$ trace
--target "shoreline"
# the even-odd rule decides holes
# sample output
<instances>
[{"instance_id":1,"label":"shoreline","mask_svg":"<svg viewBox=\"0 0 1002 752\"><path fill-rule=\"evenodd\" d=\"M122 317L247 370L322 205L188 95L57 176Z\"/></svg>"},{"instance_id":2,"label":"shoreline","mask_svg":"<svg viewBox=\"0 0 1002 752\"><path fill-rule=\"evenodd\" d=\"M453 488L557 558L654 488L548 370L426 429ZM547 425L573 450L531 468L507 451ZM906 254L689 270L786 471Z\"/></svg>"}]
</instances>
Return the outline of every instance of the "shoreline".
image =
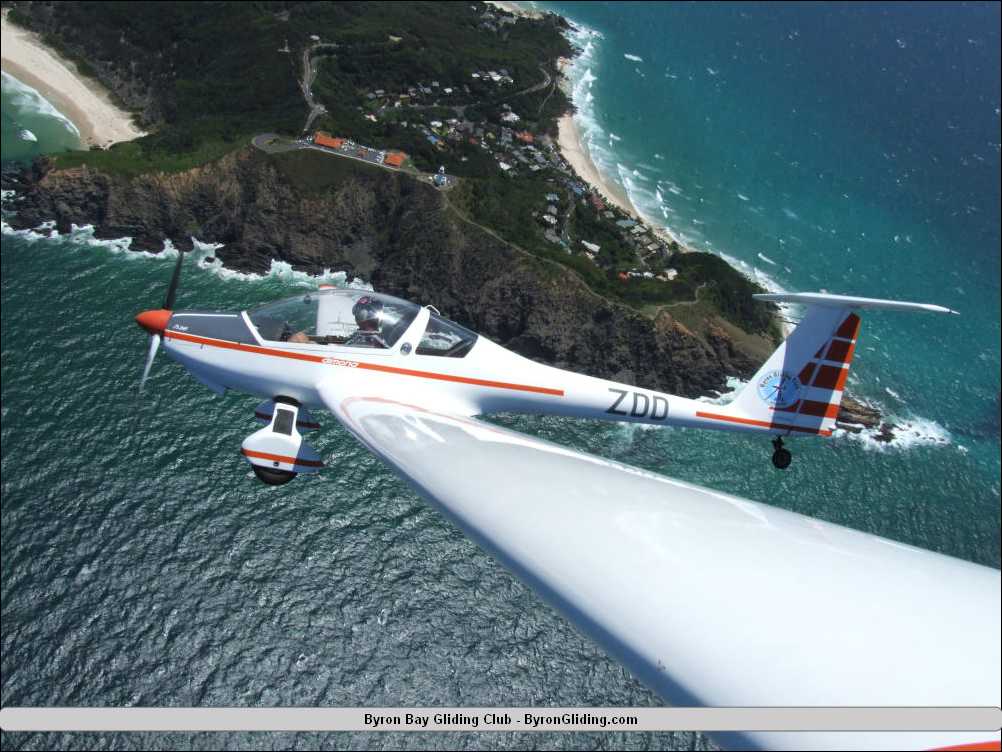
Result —
<instances>
[{"instance_id":1,"label":"shoreline","mask_svg":"<svg viewBox=\"0 0 1002 752\"><path fill-rule=\"evenodd\" d=\"M624 189L604 177L591 157L586 146L581 139L581 132L574 120L573 113L566 113L558 120L558 143L560 154L581 180L598 193L609 203L617 207L638 221L644 221L630 201Z\"/></svg>"},{"instance_id":2,"label":"shoreline","mask_svg":"<svg viewBox=\"0 0 1002 752\"><path fill-rule=\"evenodd\" d=\"M631 201L625 189L614 180L604 175L595 163L581 137L581 132L575 120L573 111L561 116L558 122L558 148L561 155L581 180L604 198L606 202L613 205L646 227L655 236L664 242L677 244L682 252L689 253L695 250L688 245L667 225L652 221L643 215ZM566 71L575 64L575 58L560 60L560 85L573 104L573 93Z\"/></svg>"},{"instance_id":3,"label":"shoreline","mask_svg":"<svg viewBox=\"0 0 1002 752\"><path fill-rule=\"evenodd\" d=\"M8 10L4 10L0 24L2 28L2 53L0 67L7 74L35 90L73 124L79 133L81 143L85 148L98 147L105 148L115 143L133 140L146 134L133 123L131 114L116 106L105 89L98 83L80 75L73 63L64 59L41 41L38 35L8 21Z\"/></svg>"},{"instance_id":4,"label":"shoreline","mask_svg":"<svg viewBox=\"0 0 1002 752\"><path fill-rule=\"evenodd\" d=\"M485 4L493 6L499 9L517 16L529 18L540 18L544 15L539 11L534 10L523 7L523 3L513 2L506 2L495 0L485 0Z\"/></svg>"}]
</instances>

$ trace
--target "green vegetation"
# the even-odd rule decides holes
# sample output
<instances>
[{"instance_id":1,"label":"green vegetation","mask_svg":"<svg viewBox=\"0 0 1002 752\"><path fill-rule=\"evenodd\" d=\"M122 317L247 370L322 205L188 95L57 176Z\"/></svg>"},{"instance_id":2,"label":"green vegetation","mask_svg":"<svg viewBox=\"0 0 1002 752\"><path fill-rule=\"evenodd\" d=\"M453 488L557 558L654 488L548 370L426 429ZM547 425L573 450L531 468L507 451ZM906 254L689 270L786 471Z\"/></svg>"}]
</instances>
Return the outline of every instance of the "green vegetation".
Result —
<instances>
[{"instance_id":1,"label":"green vegetation","mask_svg":"<svg viewBox=\"0 0 1002 752\"><path fill-rule=\"evenodd\" d=\"M126 104L136 106L147 93L146 111L155 119L156 132L141 140L146 162L187 152L191 161L206 143L232 141L236 135L278 129L292 132L302 120L304 107L288 54L279 52L289 28L278 13L285 3L200 3L164 2L137 4L129 2L78 2L45 4L37 3L19 8L16 20L44 35L45 40L86 68L88 74L132 81L142 94Z\"/></svg>"},{"instance_id":2,"label":"green vegetation","mask_svg":"<svg viewBox=\"0 0 1002 752\"><path fill-rule=\"evenodd\" d=\"M215 160L265 131L298 137L308 112L299 84L305 51L313 49L313 96L328 109L312 126L376 148L404 150L415 169L431 173L440 167L463 180L445 198L462 217L485 228L540 259L554 261L575 271L595 292L645 311L690 301L715 307L726 319L752 332L766 332L772 325L771 307L750 299L758 288L716 256L705 254L647 254L635 239L566 188L566 177L551 170L528 171L520 167L516 179L500 173L495 159L470 132L470 123L498 138L508 108L521 117L511 130L555 134L557 118L570 107L565 94L555 85L557 57L572 55L560 17L515 20L480 2L277 2L91 2L18 4L10 18L45 35L45 40L76 61L85 74L129 84L117 87L129 106L144 112L151 135L107 149L55 156L59 167L87 165L118 175L181 171ZM331 188L345 171L382 169L314 152L289 152L276 161L283 173L302 190L319 192ZM547 192L559 195L559 243L547 238L543 221ZM467 122L447 135L428 131L432 120ZM679 273L672 282L635 275L658 274L670 266ZM510 76L514 84L471 75L487 70ZM602 247L594 261L584 254L583 240ZM399 94L425 89L402 103Z\"/></svg>"},{"instance_id":3,"label":"green vegetation","mask_svg":"<svg viewBox=\"0 0 1002 752\"><path fill-rule=\"evenodd\" d=\"M213 161L249 143L251 136L243 135L220 140L201 140L184 149L165 149L155 140L140 139L136 141L116 144L106 150L78 151L64 152L51 157L57 168L72 168L84 165L110 174L130 177L153 172L173 173L187 170Z\"/></svg>"},{"instance_id":4,"label":"green vegetation","mask_svg":"<svg viewBox=\"0 0 1002 752\"><path fill-rule=\"evenodd\" d=\"M750 295L764 290L734 269L718 256L706 253L674 253L665 261L653 259L647 270L656 272L669 267L678 270L678 276L670 282L640 277L620 278L619 274L638 267L637 253L613 221L600 216L593 208L580 200L575 201L567 234L568 247L546 240L540 220L532 215L546 211L545 194L554 192L563 197L567 191L555 181L547 181L548 175L511 179L498 174L496 168L490 176L466 180L449 194L450 202L473 222L489 228L506 240L537 256L555 261L573 270L598 294L624 303L641 311L652 312L661 306L699 300L712 305L725 319L750 332L769 333L773 324L773 306L755 301ZM582 253L581 239L598 244L602 249L594 262ZM560 216L566 212L566 199L561 199Z\"/></svg>"},{"instance_id":5,"label":"green vegetation","mask_svg":"<svg viewBox=\"0 0 1002 752\"><path fill-rule=\"evenodd\" d=\"M278 153L269 157L280 173L293 185L305 194L320 194L335 188L346 179L360 174L378 175L379 173L390 174L386 169L368 162L305 150Z\"/></svg>"},{"instance_id":6,"label":"green vegetation","mask_svg":"<svg viewBox=\"0 0 1002 752\"><path fill-rule=\"evenodd\" d=\"M467 95L460 87L468 83L489 88L491 97L500 98L544 80L543 62L553 70L557 56L572 54L556 15L542 21L523 20L494 27L485 26L484 14L491 9L482 3L420 2L210 2L86 2L21 4L12 10L11 20L41 33L47 42L77 63L86 76L131 81L132 100L125 107L143 109L151 134L138 141L142 153L129 149L113 156L98 154L66 160L66 164L88 163L131 174L144 169L179 170L219 154L239 136L269 131L298 136L308 112L299 87L303 51L320 40L328 45L318 59L314 94L330 111L316 126L376 147L406 149L422 169L436 168L443 160L422 135L398 126L396 117L375 123L365 118L366 93L375 89L400 91L419 83L456 87L457 94L449 104L469 104L491 98L476 90ZM515 85L478 84L471 72L502 67L517 81ZM553 130L556 115L567 105L560 92L548 99L542 128ZM461 155L450 155L449 168L463 174ZM538 110L544 91L534 105L529 94L524 105ZM451 108L418 112L454 115Z\"/></svg>"}]
</instances>

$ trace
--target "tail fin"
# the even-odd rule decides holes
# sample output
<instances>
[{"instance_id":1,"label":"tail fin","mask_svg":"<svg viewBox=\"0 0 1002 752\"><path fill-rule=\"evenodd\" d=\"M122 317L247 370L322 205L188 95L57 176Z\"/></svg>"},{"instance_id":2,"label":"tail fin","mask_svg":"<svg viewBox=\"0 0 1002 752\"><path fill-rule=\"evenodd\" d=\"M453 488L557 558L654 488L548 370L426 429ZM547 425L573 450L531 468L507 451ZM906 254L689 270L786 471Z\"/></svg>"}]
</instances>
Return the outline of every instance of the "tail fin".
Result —
<instances>
[{"instance_id":1,"label":"tail fin","mask_svg":"<svg viewBox=\"0 0 1002 752\"><path fill-rule=\"evenodd\" d=\"M853 309L878 308L902 310L921 310L945 313L957 313L939 306L815 293L754 295L756 299L775 302L804 304L808 307L805 317L753 377L751 381L725 409L729 421L773 429L778 433L802 433L830 435L833 429L858 338L861 321Z\"/></svg>"}]
</instances>

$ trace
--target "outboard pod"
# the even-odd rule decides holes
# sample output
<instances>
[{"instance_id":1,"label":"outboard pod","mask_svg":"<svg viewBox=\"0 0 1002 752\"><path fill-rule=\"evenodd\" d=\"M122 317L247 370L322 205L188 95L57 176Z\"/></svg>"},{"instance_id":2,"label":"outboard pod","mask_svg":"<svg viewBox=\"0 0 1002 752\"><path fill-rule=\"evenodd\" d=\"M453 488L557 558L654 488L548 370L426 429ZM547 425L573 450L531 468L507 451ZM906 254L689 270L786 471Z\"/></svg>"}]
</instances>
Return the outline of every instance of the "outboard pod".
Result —
<instances>
[{"instance_id":1,"label":"outboard pod","mask_svg":"<svg viewBox=\"0 0 1002 752\"><path fill-rule=\"evenodd\" d=\"M265 403L257 409L270 405L272 409L268 425L247 437L242 444L241 452L251 465L256 477L268 485L281 485L293 479L298 473L317 473L324 465L316 451L304 442L298 428L299 423L316 425L308 414L300 415L306 411L293 401L279 399Z\"/></svg>"},{"instance_id":2,"label":"outboard pod","mask_svg":"<svg viewBox=\"0 0 1002 752\"><path fill-rule=\"evenodd\" d=\"M321 427L319 423L305 407L298 406L298 413L296 421L296 429L301 433L316 430ZM255 408L254 415L255 419L262 424L271 424L276 403L276 400L269 399L262 402ZM292 400L283 400L283 398L279 398L279 404L288 404Z\"/></svg>"}]
</instances>

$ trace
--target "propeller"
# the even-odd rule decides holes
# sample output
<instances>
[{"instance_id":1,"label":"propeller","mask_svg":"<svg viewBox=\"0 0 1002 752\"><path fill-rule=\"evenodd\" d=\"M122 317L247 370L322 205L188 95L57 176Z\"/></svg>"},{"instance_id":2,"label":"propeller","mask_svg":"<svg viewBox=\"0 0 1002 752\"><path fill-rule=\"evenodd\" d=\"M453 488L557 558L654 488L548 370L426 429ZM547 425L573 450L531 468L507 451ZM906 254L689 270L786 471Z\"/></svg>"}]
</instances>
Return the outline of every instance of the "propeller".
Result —
<instances>
[{"instance_id":1,"label":"propeller","mask_svg":"<svg viewBox=\"0 0 1002 752\"><path fill-rule=\"evenodd\" d=\"M142 392L151 370L154 360L162 339L162 334L166 327L172 314L179 284L184 255L180 249L178 255L162 309L144 311L136 316L136 320L139 325L150 333L150 344L139 387L140 394Z\"/></svg>"},{"instance_id":2,"label":"propeller","mask_svg":"<svg viewBox=\"0 0 1002 752\"><path fill-rule=\"evenodd\" d=\"M151 369L153 362L161 341L161 334L155 333L150 336L150 344L149 349L141 379L139 389L140 393L142 393Z\"/></svg>"}]
</instances>

